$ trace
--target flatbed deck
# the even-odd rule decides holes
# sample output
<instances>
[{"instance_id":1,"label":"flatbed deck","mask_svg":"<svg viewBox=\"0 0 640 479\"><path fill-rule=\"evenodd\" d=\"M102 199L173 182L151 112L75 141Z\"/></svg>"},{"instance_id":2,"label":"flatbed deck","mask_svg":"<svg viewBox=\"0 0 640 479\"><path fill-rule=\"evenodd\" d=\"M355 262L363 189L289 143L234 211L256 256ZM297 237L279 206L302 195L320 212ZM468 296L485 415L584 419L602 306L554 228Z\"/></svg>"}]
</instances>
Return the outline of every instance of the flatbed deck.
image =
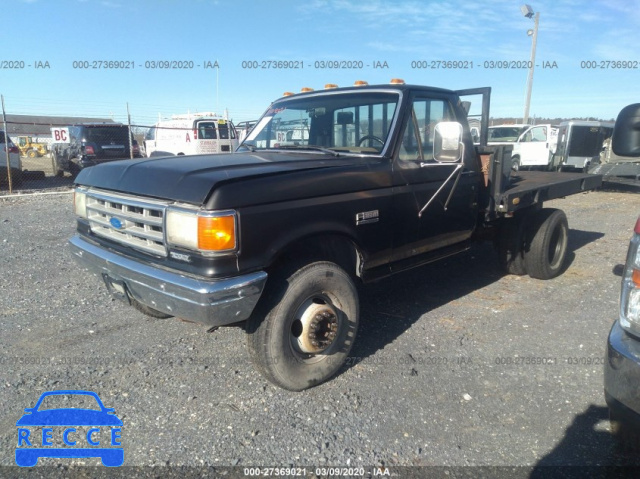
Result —
<instances>
[{"instance_id":1,"label":"flatbed deck","mask_svg":"<svg viewBox=\"0 0 640 479\"><path fill-rule=\"evenodd\" d=\"M602 185L602 175L575 173L545 172L535 171L519 171L511 173L508 184L500 193L494 193L495 205L497 213L510 213L542 202L592 190Z\"/></svg>"}]
</instances>

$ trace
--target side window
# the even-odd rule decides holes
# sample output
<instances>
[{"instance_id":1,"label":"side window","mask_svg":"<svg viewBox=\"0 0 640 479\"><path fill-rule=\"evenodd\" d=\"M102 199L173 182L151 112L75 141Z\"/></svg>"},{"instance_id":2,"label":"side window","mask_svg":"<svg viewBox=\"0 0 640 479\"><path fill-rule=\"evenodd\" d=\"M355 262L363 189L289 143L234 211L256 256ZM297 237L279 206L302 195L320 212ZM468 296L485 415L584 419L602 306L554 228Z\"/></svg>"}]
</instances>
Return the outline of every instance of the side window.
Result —
<instances>
[{"instance_id":1,"label":"side window","mask_svg":"<svg viewBox=\"0 0 640 479\"><path fill-rule=\"evenodd\" d=\"M70 127L69 130L70 142L78 141L80 136L80 127Z\"/></svg>"},{"instance_id":2,"label":"side window","mask_svg":"<svg viewBox=\"0 0 640 479\"><path fill-rule=\"evenodd\" d=\"M145 140L154 140L156 135L156 127L150 127L145 136Z\"/></svg>"},{"instance_id":3,"label":"side window","mask_svg":"<svg viewBox=\"0 0 640 479\"><path fill-rule=\"evenodd\" d=\"M404 161L433 161L433 137L436 124L442 121L456 121L450 104L446 100L432 99L421 99L417 98L412 102L411 115L406 124L401 144L399 155L399 160Z\"/></svg>"},{"instance_id":4,"label":"side window","mask_svg":"<svg viewBox=\"0 0 640 479\"><path fill-rule=\"evenodd\" d=\"M396 104L390 103L367 103L369 104L338 109L333 112L333 144L338 147L360 148L381 151L389 132Z\"/></svg>"},{"instance_id":5,"label":"side window","mask_svg":"<svg viewBox=\"0 0 640 479\"><path fill-rule=\"evenodd\" d=\"M203 140L208 139L216 139L217 137L215 124L212 122L200 122L198 125L198 138Z\"/></svg>"},{"instance_id":6,"label":"side window","mask_svg":"<svg viewBox=\"0 0 640 479\"><path fill-rule=\"evenodd\" d=\"M531 141L545 142L547 139L547 128L545 127L536 127L538 128L533 128L531 131L532 139Z\"/></svg>"}]
</instances>

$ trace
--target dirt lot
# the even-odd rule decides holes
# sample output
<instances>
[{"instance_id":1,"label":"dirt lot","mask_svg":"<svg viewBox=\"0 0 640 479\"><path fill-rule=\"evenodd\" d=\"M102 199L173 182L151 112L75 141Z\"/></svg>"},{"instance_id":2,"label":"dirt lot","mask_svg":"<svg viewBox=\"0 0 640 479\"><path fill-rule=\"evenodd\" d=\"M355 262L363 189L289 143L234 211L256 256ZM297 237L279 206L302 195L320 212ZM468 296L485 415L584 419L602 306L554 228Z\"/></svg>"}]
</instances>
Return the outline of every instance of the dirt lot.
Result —
<instances>
[{"instance_id":1,"label":"dirt lot","mask_svg":"<svg viewBox=\"0 0 640 479\"><path fill-rule=\"evenodd\" d=\"M570 225L570 254L566 273L550 282L501 274L491 245L480 245L465 254L367 287L362 294L362 327L348 365L333 381L299 394L271 387L250 365L242 329L227 328L208 335L201 327L174 320L152 320L110 297L99 279L80 269L70 256L66 242L75 230L70 194L0 199L0 418L0 466L15 465L16 423L26 407L32 407L42 392L57 389L93 390L124 422L122 433L126 466L307 466L309 473L317 466L361 467L385 466L518 466L511 475L527 475L544 466L595 466L640 464L639 459L619 454L609 433L602 375L606 337L617 312L621 268L633 226L640 211L640 194L610 190L578 195L546 205L565 209ZM40 459L42 465L70 464L71 460ZM76 459L73 464L100 465L99 459Z\"/></svg>"}]
</instances>

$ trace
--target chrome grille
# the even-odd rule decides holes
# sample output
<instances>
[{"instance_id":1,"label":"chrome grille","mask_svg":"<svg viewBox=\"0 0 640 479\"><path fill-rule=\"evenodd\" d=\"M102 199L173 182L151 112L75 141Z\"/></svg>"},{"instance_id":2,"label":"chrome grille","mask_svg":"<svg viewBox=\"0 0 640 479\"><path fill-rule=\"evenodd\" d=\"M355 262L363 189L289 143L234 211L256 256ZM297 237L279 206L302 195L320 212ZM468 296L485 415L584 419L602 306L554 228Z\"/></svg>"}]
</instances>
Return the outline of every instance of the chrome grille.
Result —
<instances>
[{"instance_id":1,"label":"chrome grille","mask_svg":"<svg viewBox=\"0 0 640 479\"><path fill-rule=\"evenodd\" d=\"M87 216L92 232L97 235L148 253L161 256L167 256L164 233L164 217L167 204L162 202L139 198L127 195L123 195L91 190L87 192L86 203Z\"/></svg>"}]
</instances>

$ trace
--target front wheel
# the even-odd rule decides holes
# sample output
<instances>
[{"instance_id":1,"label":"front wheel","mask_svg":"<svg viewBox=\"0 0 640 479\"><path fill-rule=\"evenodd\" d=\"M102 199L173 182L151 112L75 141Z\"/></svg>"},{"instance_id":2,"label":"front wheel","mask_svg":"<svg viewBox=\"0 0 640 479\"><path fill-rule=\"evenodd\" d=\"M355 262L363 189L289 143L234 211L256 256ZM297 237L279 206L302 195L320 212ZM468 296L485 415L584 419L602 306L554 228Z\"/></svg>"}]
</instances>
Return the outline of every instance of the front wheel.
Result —
<instances>
[{"instance_id":1,"label":"front wheel","mask_svg":"<svg viewBox=\"0 0 640 479\"><path fill-rule=\"evenodd\" d=\"M56 152L52 151L50 156L51 156L52 169L52 173L54 177L62 177L64 173L62 169L59 167Z\"/></svg>"},{"instance_id":2,"label":"front wheel","mask_svg":"<svg viewBox=\"0 0 640 479\"><path fill-rule=\"evenodd\" d=\"M616 440L618 445L621 450L634 453L640 452L640 433L636 430L622 418L619 418L614 412L610 410L610 425L611 431Z\"/></svg>"},{"instance_id":3,"label":"front wheel","mask_svg":"<svg viewBox=\"0 0 640 479\"><path fill-rule=\"evenodd\" d=\"M513 160L512 158L512 164L511 168L514 172L518 172L520 169L520 162L518 158L514 158Z\"/></svg>"},{"instance_id":4,"label":"front wheel","mask_svg":"<svg viewBox=\"0 0 640 479\"><path fill-rule=\"evenodd\" d=\"M247 323L248 347L253 361L262 374L271 382L285 389L299 391L315 386L329 379L339 370L346 360L355 340L359 319L359 306L357 289L351 277L337 264L330 262L314 262L297 269L292 273L282 272L273 276L263 296L264 301Z\"/></svg>"},{"instance_id":5,"label":"front wheel","mask_svg":"<svg viewBox=\"0 0 640 479\"><path fill-rule=\"evenodd\" d=\"M547 208L535 212L529 219L530 225L529 233L530 241L528 249L526 249L524 257L526 269L530 277L540 279L550 279L559 275L563 267L568 247L568 225L566 216L562 210Z\"/></svg>"}]
</instances>

